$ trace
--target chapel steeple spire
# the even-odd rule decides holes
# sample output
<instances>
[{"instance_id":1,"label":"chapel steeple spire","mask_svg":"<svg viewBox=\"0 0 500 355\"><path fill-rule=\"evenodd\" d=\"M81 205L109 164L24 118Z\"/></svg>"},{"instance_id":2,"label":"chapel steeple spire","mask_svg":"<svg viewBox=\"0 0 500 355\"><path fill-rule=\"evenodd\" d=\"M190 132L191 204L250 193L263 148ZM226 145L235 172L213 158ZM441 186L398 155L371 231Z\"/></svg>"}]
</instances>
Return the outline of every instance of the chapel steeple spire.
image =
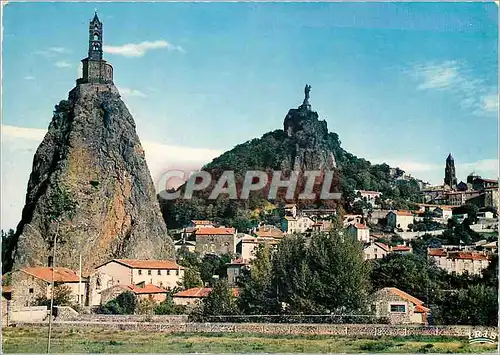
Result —
<instances>
[{"instance_id":1,"label":"chapel steeple spire","mask_svg":"<svg viewBox=\"0 0 500 355\"><path fill-rule=\"evenodd\" d=\"M103 57L102 52L102 44L103 32L102 23L99 19L96 11L93 19L89 25L89 43L88 58L91 60L102 60Z\"/></svg>"}]
</instances>

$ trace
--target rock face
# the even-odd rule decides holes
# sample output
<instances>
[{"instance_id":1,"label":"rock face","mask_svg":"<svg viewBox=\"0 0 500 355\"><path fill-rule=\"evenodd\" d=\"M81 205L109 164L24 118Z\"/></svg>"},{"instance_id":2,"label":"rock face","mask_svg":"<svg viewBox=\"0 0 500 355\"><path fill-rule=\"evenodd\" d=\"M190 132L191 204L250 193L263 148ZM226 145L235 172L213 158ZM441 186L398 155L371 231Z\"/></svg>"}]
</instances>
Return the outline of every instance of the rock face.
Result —
<instances>
[{"instance_id":1,"label":"rock face","mask_svg":"<svg viewBox=\"0 0 500 355\"><path fill-rule=\"evenodd\" d=\"M316 170L333 170L336 166L335 158L332 149L329 145L327 123L323 120L319 121L317 112L311 111L309 105L302 105L297 109L290 109L284 121L284 130L286 134L294 142L293 161L293 166L290 168L295 171Z\"/></svg>"},{"instance_id":2,"label":"rock face","mask_svg":"<svg viewBox=\"0 0 500 355\"><path fill-rule=\"evenodd\" d=\"M154 187L141 145L135 129L134 121L113 84L87 83L78 85L69 93L69 98L57 105L47 133L35 154L27 191L26 202L16 235L18 244L13 251L15 267L30 265L46 266L52 254L52 242L57 229L59 237L57 242L56 265L78 269L81 252L84 273L113 258L173 259L175 254L173 245L161 215ZM59 224L50 220L55 202L65 198L76 206L71 214L69 209L61 214Z\"/></svg>"}]
</instances>

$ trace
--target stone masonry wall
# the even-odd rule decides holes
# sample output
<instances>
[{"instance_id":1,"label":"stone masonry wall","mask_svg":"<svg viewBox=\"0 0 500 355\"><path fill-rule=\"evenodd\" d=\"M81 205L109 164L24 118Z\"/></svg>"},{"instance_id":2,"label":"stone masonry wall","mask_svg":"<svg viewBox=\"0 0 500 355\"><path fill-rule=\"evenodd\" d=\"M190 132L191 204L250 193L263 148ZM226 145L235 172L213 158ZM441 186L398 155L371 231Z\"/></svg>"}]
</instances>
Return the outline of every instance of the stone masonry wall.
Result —
<instances>
[{"instance_id":1,"label":"stone masonry wall","mask_svg":"<svg viewBox=\"0 0 500 355\"><path fill-rule=\"evenodd\" d=\"M466 337L470 335L493 336L498 334L498 327L455 326L429 327L410 325L401 326L395 325L353 324L275 324L269 323L265 324L247 323L169 323L147 322L130 322L62 321L55 321L52 326L64 328L73 327L147 331L152 332L179 333L249 333L272 334L284 334L305 335L310 334L340 336L370 337L393 336L443 336ZM47 326L47 322L43 323L17 323L16 326Z\"/></svg>"}]
</instances>

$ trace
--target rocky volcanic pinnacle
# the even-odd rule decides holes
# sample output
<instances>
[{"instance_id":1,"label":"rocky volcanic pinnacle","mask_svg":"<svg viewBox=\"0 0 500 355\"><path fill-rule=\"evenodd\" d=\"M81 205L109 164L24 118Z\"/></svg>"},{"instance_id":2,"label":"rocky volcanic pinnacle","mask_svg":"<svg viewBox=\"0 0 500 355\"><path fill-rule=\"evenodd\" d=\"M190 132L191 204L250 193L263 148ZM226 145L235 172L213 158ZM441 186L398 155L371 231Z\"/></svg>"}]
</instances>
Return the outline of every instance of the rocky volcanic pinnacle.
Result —
<instances>
[{"instance_id":1,"label":"rocky volcanic pinnacle","mask_svg":"<svg viewBox=\"0 0 500 355\"><path fill-rule=\"evenodd\" d=\"M174 259L174 248L161 215L153 183L145 160L145 156L135 129L134 121L113 84L87 84L78 84L69 94L69 100L64 100L57 106L48 130L34 157L32 172L29 180L25 207L16 235L18 239L14 252L14 267L29 265L46 266L52 253L52 243L57 227L59 236L57 243L56 265L78 269L80 252L82 256L84 273L113 258ZM54 216L54 201L66 201L64 206L77 205L73 212L67 206L60 216L60 223L51 222L50 215Z\"/></svg>"}]
</instances>

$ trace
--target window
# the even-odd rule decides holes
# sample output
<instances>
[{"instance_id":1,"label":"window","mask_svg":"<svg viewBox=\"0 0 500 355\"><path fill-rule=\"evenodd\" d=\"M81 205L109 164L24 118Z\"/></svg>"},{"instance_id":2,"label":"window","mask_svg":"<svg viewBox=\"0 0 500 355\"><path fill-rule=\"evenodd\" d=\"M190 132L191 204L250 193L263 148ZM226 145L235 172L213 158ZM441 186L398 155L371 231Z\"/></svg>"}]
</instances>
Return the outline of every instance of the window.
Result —
<instances>
[{"instance_id":1,"label":"window","mask_svg":"<svg viewBox=\"0 0 500 355\"><path fill-rule=\"evenodd\" d=\"M170 275L170 270L167 270L167 275Z\"/></svg>"},{"instance_id":2,"label":"window","mask_svg":"<svg viewBox=\"0 0 500 355\"><path fill-rule=\"evenodd\" d=\"M158 270L157 273L159 275L161 275L161 270Z\"/></svg>"},{"instance_id":3,"label":"window","mask_svg":"<svg viewBox=\"0 0 500 355\"><path fill-rule=\"evenodd\" d=\"M150 270L148 270L148 275L152 275L152 271Z\"/></svg>"},{"instance_id":4,"label":"window","mask_svg":"<svg viewBox=\"0 0 500 355\"><path fill-rule=\"evenodd\" d=\"M179 276L179 270L177 268L176 272L176 276Z\"/></svg>"},{"instance_id":5,"label":"window","mask_svg":"<svg viewBox=\"0 0 500 355\"><path fill-rule=\"evenodd\" d=\"M30 294L33 294L34 293L34 289L32 288L30 288L29 291Z\"/></svg>"},{"instance_id":6,"label":"window","mask_svg":"<svg viewBox=\"0 0 500 355\"><path fill-rule=\"evenodd\" d=\"M142 270L138 270L138 275L142 275Z\"/></svg>"},{"instance_id":7,"label":"window","mask_svg":"<svg viewBox=\"0 0 500 355\"><path fill-rule=\"evenodd\" d=\"M401 305L393 304L394 305L390 305L390 312L395 313L405 313L406 311L406 307L405 305Z\"/></svg>"}]
</instances>

